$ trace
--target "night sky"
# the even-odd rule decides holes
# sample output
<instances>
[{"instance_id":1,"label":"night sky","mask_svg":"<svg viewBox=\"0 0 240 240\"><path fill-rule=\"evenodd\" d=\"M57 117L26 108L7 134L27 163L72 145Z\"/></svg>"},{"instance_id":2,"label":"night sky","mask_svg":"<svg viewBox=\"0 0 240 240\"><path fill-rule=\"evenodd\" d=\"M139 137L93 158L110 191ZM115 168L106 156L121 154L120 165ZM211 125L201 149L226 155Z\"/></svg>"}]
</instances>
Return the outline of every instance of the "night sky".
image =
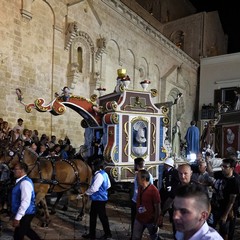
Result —
<instances>
[{"instance_id":1,"label":"night sky","mask_svg":"<svg viewBox=\"0 0 240 240\"><path fill-rule=\"evenodd\" d=\"M190 0L190 2L194 5L197 10L197 12L201 12L206 11L206 12L218 10L220 18L223 28L224 32L228 35L228 53L231 53L240 52L240 25L239 27L240 21L240 8L238 5L238 1L236 0Z\"/></svg>"}]
</instances>

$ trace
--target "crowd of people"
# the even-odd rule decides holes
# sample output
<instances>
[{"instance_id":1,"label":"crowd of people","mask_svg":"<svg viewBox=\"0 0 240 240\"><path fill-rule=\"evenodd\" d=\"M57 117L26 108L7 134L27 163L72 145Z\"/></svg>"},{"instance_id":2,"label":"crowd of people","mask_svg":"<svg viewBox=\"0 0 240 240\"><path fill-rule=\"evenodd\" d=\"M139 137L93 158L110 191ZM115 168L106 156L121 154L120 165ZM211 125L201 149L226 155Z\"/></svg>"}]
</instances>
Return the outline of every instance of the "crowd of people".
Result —
<instances>
[{"instance_id":1,"label":"crowd of people","mask_svg":"<svg viewBox=\"0 0 240 240\"><path fill-rule=\"evenodd\" d=\"M131 208L131 240L137 240L142 239L143 231L147 229L151 240L162 239L157 229L163 227L164 221L164 217L167 213L172 226L173 238L177 240L214 239L224 239L233 240L239 205L240 181L239 175L235 170L237 162L236 159L230 157L222 160L221 169L220 173L214 175L208 153L204 157L199 153L195 162L190 164L186 163L175 166L174 159L170 157L165 160L162 178L157 188L154 184L153 177L150 172L144 169L144 158L136 158L134 161L134 168L135 172L134 185ZM11 205L13 214L14 240L20 240L25 235L32 239L40 239L38 235L31 229L31 222L36 210L34 204L35 198L32 181L27 176L27 166L22 163L20 163L14 167L14 174L16 181L12 192L13 196ZM81 236L86 239L96 239L96 228L97 218L98 216L103 226L104 234L100 239L107 239L112 237L111 228L108 217L106 213L106 206L108 199L108 192L111 186L111 183L108 175L105 171L103 157L97 157L91 163L93 178L91 185L84 194L88 195L92 201L90 213L89 232ZM71 159L76 153L72 150L70 141L67 136L64 140L57 141L56 136L49 137L44 134L39 138L37 130L32 131L28 129L23 128L23 120L18 118L16 127L9 129L8 124L0 118L0 123L1 129L0 133L1 139L7 138L20 139L29 147L33 149L39 157L60 157L66 159Z\"/></svg>"},{"instance_id":2,"label":"crowd of people","mask_svg":"<svg viewBox=\"0 0 240 240\"><path fill-rule=\"evenodd\" d=\"M240 178L235 169L237 161L233 158L222 159L221 170L222 171L214 174L211 164L208 157L204 159L201 154L198 154L198 158L194 164L183 163L176 168L175 169L172 158L166 160L163 175L163 183L160 191L162 202L162 209L161 216L164 216L168 211L170 223L171 221L175 239L226 239L230 240L234 239L234 231L238 214L240 186ZM194 196L193 192L199 192L199 190L189 190L192 188L197 188L202 187L202 194L198 193ZM186 186L186 190L183 190L182 186ZM183 198L184 196L188 199L179 199L179 197ZM219 234L219 237L216 233L216 229ZM205 212L201 212L204 208Z\"/></svg>"},{"instance_id":3,"label":"crowd of people","mask_svg":"<svg viewBox=\"0 0 240 240\"><path fill-rule=\"evenodd\" d=\"M12 142L16 142L17 140L21 140L24 144L26 146L30 147L40 157L60 157L63 159L72 159L76 157L77 153L75 148L71 144L71 142L67 135L64 139L57 139L56 135L49 136L44 133L40 136L39 135L38 130L34 129L35 130L24 128L23 122L24 122L22 118L17 119L16 125L12 128L10 128L9 123L0 118L0 140L7 139Z\"/></svg>"}]
</instances>

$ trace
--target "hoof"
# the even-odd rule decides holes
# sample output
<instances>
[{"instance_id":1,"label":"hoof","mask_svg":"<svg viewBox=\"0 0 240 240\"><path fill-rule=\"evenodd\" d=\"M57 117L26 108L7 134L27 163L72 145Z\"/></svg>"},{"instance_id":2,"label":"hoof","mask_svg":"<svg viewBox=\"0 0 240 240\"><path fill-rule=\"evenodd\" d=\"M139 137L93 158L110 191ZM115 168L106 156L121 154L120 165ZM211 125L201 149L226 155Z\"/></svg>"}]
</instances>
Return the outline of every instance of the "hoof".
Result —
<instances>
[{"instance_id":1,"label":"hoof","mask_svg":"<svg viewBox=\"0 0 240 240\"><path fill-rule=\"evenodd\" d=\"M45 228L49 228L48 227L50 223L50 221L46 222L43 222L41 226L41 227Z\"/></svg>"},{"instance_id":2,"label":"hoof","mask_svg":"<svg viewBox=\"0 0 240 240\"><path fill-rule=\"evenodd\" d=\"M56 214L56 210L51 210L50 215L52 215Z\"/></svg>"}]
</instances>

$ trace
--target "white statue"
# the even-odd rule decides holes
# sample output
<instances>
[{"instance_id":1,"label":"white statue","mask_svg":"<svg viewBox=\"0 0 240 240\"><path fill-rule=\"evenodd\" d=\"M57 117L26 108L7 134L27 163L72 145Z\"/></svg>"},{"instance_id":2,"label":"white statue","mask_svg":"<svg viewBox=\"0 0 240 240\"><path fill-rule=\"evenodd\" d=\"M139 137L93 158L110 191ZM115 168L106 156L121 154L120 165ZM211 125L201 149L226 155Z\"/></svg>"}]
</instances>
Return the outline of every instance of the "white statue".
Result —
<instances>
[{"instance_id":1,"label":"white statue","mask_svg":"<svg viewBox=\"0 0 240 240\"><path fill-rule=\"evenodd\" d=\"M226 139L227 137L227 143L229 144L233 144L235 137L235 135L229 127L227 130Z\"/></svg>"}]
</instances>

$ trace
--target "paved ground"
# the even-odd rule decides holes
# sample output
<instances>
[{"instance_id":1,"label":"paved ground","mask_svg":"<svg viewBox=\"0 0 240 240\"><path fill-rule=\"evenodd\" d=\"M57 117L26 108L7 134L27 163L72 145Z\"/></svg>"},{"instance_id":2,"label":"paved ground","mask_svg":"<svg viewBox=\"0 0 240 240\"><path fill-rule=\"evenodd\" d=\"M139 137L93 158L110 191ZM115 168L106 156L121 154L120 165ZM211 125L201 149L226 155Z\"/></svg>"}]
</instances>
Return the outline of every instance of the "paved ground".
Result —
<instances>
[{"instance_id":1,"label":"paved ground","mask_svg":"<svg viewBox=\"0 0 240 240\"><path fill-rule=\"evenodd\" d=\"M41 225L42 221L36 217L33 221L33 227L43 240L65 240L84 239L80 236L88 231L89 218L87 213L82 221L77 221L75 220L78 214L77 209L80 205L80 203L76 201L73 201L70 208L66 211L58 210L56 214L51 216L51 222L48 228L42 228ZM112 239L119 240L128 240L130 237L130 206L128 198L129 198L129 195L124 193L115 193L110 196L110 200L107 206L107 211L113 236ZM1 240L12 240L13 230L10 223L8 214L2 214L1 216L3 227L0 237ZM166 240L172 240L173 238L171 232L171 225L168 223L167 216L164 223L164 227L160 229L160 233L161 239ZM103 236L102 226L100 225L98 219L97 233L97 237ZM238 224L237 228L236 237L234 240L240 240L240 221L238 218ZM143 240L148 239L146 234L144 234ZM59 209L63 206L59 205Z\"/></svg>"}]
</instances>

